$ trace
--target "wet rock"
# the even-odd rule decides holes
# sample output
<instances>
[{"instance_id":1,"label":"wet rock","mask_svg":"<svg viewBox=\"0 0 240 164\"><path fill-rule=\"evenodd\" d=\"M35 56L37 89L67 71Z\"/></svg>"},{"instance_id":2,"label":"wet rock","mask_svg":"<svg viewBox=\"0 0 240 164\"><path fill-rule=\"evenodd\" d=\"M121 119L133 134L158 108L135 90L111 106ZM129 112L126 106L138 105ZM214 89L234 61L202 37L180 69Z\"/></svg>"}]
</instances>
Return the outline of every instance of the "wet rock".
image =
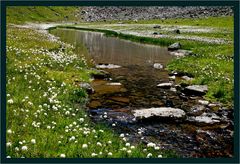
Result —
<instances>
[{"instance_id":1,"label":"wet rock","mask_svg":"<svg viewBox=\"0 0 240 164\"><path fill-rule=\"evenodd\" d=\"M94 101L96 100L92 101L88 104L88 107L91 109L93 109L101 107L102 104L98 101Z\"/></svg>"},{"instance_id":2,"label":"wet rock","mask_svg":"<svg viewBox=\"0 0 240 164\"><path fill-rule=\"evenodd\" d=\"M171 83L160 83L162 84L158 84L157 87L162 88L170 89L173 84Z\"/></svg>"},{"instance_id":3,"label":"wet rock","mask_svg":"<svg viewBox=\"0 0 240 164\"><path fill-rule=\"evenodd\" d=\"M160 25L156 25L152 28L158 29L162 27Z\"/></svg>"},{"instance_id":4,"label":"wet rock","mask_svg":"<svg viewBox=\"0 0 240 164\"><path fill-rule=\"evenodd\" d=\"M151 102L151 104L152 106L161 107L165 106L164 102L160 101L155 101Z\"/></svg>"},{"instance_id":5,"label":"wet rock","mask_svg":"<svg viewBox=\"0 0 240 164\"><path fill-rule=\"evenodd\" d=\"M94 90L89 83L80 83L79 86L84 89L90 94L94 93Z\"/></svg>"},{"instance_id":6,"label":"wet rock","mask_svg":"<svg viewBox=\"0 0 240 164\"><path fill-rule=\"evenodd\" d=\"M208 107L213 110L218 110L221 106L221 104L219 103L210 103L209 102Z\"/></svg>"},{"instance_id":7,"label":"wet rock","mask_svg":"<svg viewBox=\"0 0 240 164\"><path fill-rule=\"evenodd\" d=\"M177 108L165 107L161 107L157 108L153 108L141 109L135 110L134 109L133 114L136 118L138 120L154 117L164 118L168 117L166 118L183 118L185 116L185 112L182 110Z\"/></svg>"},{"instance_id":8,"label":"wet rock","mask_svg":"<svg viewBox=\"0 0 240 164\"><path fill-rule=\"evenodd\" d=\"M204 112L202 115L194 117L193 115L193 117L189 117L187 120L191 122L193 122L198 125L204 125L211 124L220 123L221 119L221 118L214 113L208 113Z\"/></svg>"},{"instance_id":9,"label":"wet rock","mask_svg":"<svg viewBox=\"0 0 240 164\"><path fill-rule=\"evenodd\" d=\"M203 114L204 110L205 112L205 107L202 105L196 105L192 107L188 113L187 111L187 115L194 116L198 116L202 114Z\"/></svg>"},{"instance_id":10,"label":"wet rock","mask_svg":"<svg viewBox=\"0 0 240 164\"><path fill-rule=\"evenodd\" d=\"M96 65L96 68L105 69L112 69L119 68L122 66L111 64L100 64Z\"/></svg>"},{"instance_id":11,"label":"wet rock","mask_svg":"<svg viewBox=\"0 0 240 164\"><path fill-rule=\"evenodd\" d=\"M193 54L192 51L186 50L178 50L170 52L170 54L178 57L188 56Z\"/></svg>"},{"instance_id":12,"label":"wet rock","mask_svg":"<svg viewBox=\"0 0 240 164\"><path fill-rule=\"evenodd\" d=\"M208 105L209 103L209 101L203 100L198 100L199 103L203 105Z\"/></svg>"},{"instance_id":13,"label":"wet rock","mask_svg":"<svg viewBox=\"0 0 240 164\"><path fill-rule=\"evenodd\" d=\"M95 79L102 79L109 78L110 77L110 73L109 73L106 71L102 70L98 70L96 73L92 73L91 76Z\"/></svg>"},{"instance_id":14,"label":"wet rock","mask_svg":"<svg viewBox=\"0 0 240 164\"><path fill-rule=\"evenodd\" d=\"M176 76L169 76L170 81L171 80L175 80L176 78Z\"/></svg>"},{"instance_id":15,"label":"wet rock","mask_svg":"<svg viewBox=\"0 0 240 164\"><path fill-rule=\"evenodd\" d=\"M165 105L167 107L173 107L174 105L172 101L170 100L166 100Z\"/></svg>"},{"instance_id":16,"label":"wet rock","mask_svg":"<svg viewBox=\"0 0 240 164\"><path fill-rule=\"evenodd\" d=\"M208 86L206 85L190 85L192 86L187 86L184 90L184 91L186 94L195 95L205 95L208 90Z\"/></svg>"},{"instance_id":17,"label":"wet rock","mask_svg":"<svg viewBox=\"0 0 240 164\"><path fill-rule=\"evenodd\" d=\"M163 65L159 63L156 63L152 66L156 69L163 69Z\"/></svg>"},{"instance_id":18,"label":"wet rock","mask_svg":"<svg viewBox=\"0 0 240 164\"><path fill-rule=\"evenodd\" d=\"M115 97L110 97L109 99L119 102L125 103L129 103L130 102L129 98L124 97L120 97L114 96Z\"/></svg>"},{"instance_id":19,"label":"wet rock","mask_svg":"<svg viewBox=\"0 0 240 164\"><path fill-rule=\"evenodd\" d=\"M180 34L180 30L178 29L176 29L175 28L174 33L179 34Z\"/></svg>"},{"instance_id":20,"label":"wet rock","mask_svg":"<svg viewBox=\"0 0 240 164\"><path fill-rule=\"evenodd\" d=\"M170 91L175 92L177 92L177 89L173 87L172 88L171 86Z\"/></svg>"},{"instance_id":21,"label":"wet rock","mask_svg":"<svg viewBox=\"0 0 240 164\"><path fill-rule=\"evenodd\" d=\"M175 43L169 46L168 49L170 51L172 51L177 50L181 48L181 44L178 42L176 43Z\"/></svg>"},{"instance_id":22,"label":"wet rock","mask_svg":"<svg viewBox=\"0 0 240 164\"><path fill-rule=\"evenodd\" d=\"M187 81L189 81L193 80L193 78L186 76L182 76L181 78Z\"/></svg>"},{"instance_id":23,"label":"wet rock","mask_svg":"<svg viewBox=\"0 0 240 164\"><path fill-rule=\"evenodd\" d=\"M153 35L162 35L162 33L158 32L153 32Z\"/></svg>"},{"instance_id":24,"label":"wet rock","mask_svg":"<svg viewBox=\"0 0 240 164\"><path fill-rule=\"evenodd\" d=\"M110 83L106 83L106 85L117 86L121 86L123 84L116 82L112 82Z\"/></svg>"}]
</instances>

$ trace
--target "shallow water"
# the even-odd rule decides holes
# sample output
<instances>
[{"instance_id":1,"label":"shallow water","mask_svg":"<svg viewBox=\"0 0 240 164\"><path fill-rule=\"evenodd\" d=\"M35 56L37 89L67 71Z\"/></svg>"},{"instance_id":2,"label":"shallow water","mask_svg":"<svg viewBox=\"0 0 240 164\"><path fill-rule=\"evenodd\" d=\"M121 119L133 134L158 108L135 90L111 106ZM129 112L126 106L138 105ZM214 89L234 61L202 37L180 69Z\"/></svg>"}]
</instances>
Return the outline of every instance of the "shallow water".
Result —
<instances>
[{"instance_id":1,"label":"shallow water","mask_svg":"<svg viewBox=\"0 0 240 164\"><path fill-rule=\"evenodd\" d=\"M136 109L156 107L170 107L179 108L187 111L193 106L199 103L196 101L203 98L198 96L192 97L182 96L182 93L171 91L168 89L158 88L157 85L163 82L170 82L168 72L164 69L156 69L153 67L154 63L159 63L164 66L173 59L165 47L156 46L136 43L112 37L106 37L101 33L81 31L65 29L57 29L50 32L59 37L63 40L76 46L76 53L83 53L77 48L83 45L88 49L88 55L85 56L90 60L93 59L95 65L102 64L105 66L112 64L121 66L120 68L108 69L102 69L110 74L110 78L104 79L94 79L91 84L95 92L90 95L90 100L87 106L92 119L97 122L103 122L111 126L114 122L117 126L112 128L121 133L128 133L128 138L134 142L155 142L163 149L170 150L174 150L183 157L227 157L232 156L232 145L231 126L227 124L226 128L222 128L222 124L216 125L195 125L186 121L166 120L161 120L157 119L137 122L133 120L132 110ZM107 113L107 118L103 118L104 113ZM171 82L176 84L176 80ZM142 131L140 136L138 131ZM205 110L212 112L208 109Z\"/></svg>"}]
</instances>

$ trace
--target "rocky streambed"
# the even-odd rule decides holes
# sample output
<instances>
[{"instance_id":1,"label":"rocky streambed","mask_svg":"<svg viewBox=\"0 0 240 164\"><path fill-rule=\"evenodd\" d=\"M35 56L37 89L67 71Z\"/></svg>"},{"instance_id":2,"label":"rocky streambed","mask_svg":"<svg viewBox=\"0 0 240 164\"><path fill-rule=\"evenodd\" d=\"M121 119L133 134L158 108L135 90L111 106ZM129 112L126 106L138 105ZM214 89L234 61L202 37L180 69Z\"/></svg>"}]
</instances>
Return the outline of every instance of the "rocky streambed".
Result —
<instances>
[{"instance_id":1,"label":"rocky streambed","mask_svg":"<svg viewBox=\"0 0 240 164\"><path fill-rule=\"evenodd\" d=\"M124 134L124 139L133 142L146 144L150 142L154 143L164 150L173 150L183 157L231 157L233 153L233 109L226 109L222 104L215 102L209 102L203 99L203 97L209 89L204 85L181 85L181 80L192 80L192 76L175 72L170 73L165 70L166 64L175 57L173 52L178 51L180 47L176 48L179 44L172 45L170 49L162 47L139 44L115 38L108 38L99 33L85 32L72 30L58 29L52 33L77 46L79 42L83 43L88 49L90 57L94 60L96 67L94 70L99 73L92 74L92 81L90 84L86 83L80 83L81 87L86 89L90 95L90 99L87 105L89 114L93 121L106 124L113 128L117 133Z\"/></svg>"}]
</instances>

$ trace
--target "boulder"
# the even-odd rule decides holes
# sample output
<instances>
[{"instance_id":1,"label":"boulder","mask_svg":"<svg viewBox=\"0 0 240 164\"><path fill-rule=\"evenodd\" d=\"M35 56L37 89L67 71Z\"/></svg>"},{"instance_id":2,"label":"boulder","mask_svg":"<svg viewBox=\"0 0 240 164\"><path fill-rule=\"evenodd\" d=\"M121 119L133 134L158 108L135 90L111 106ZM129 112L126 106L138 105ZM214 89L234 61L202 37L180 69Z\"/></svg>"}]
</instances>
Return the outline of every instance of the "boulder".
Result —
<instances>
[{"instance_id":1,"label":"boulder","mask_svg":"<svg viewBox=\"0 0 240 164\"><path fill-rule=\"evenodd\" d=\"M205 107L202 105L196 105L192 107L191 108L189 112L187 112L187 115L194 116L198 116L202 114L203 114L204 110L205 112Z\"/></svg>"},{"instance_id":2,"label":"boulder","mask_svg":"<svg viewBox=\"0 0 240 164\"><path fill-rule=\"evenodd\" d=\"M157 32L153 32L153 35L160 35L162 33Z\"/></svg>"},{"instance_id":3,"label":"boulder","mask_svg":"<svg viewBox=\"0 0 240 164\"><path fill-rule=\"evenodd\" d=\"M173 44L168 47L168 50L171 51L177 50L181 48L181 44L178 42L177 42Z\"/></svg>"},{"instance_id":4,"label":"boulder","mask_svg":"<svg viewBox=\"0 0 240 164\"><path fill-rule=\"evenodd\" d=\"M157 87L161 88L165 88L170 89L173 84L171 83L160 83L162 84L158 84Z\"/></svg>"},{"instance_id":5,"label":"boulder","mask_svg":"<svg viewBox=\"0 0 240 164\"><path fill-rule=\"evenodd\" d=\"M176 108L166 107L160 107L156 108L151 108L143 109L133 110L133 114L136 119L136 120L147 119L152 117L167 118L182 118L186 115L184 111L180 109Z\"/></svg>"},{"instance_id":6,"label":"boulder","mask_svg":"<svg viewBox=\"0 0 240 164\"><path fill-rule=\"evenodd\" d=\"M83 83L85 82L81 83L80 82L79 86L87 91L89 94L94 93L94 90L89 83Z\"/></svg>"},{"instance_id":7,"label":"boulder","mask_svg":"<svg viewBox=\"0 0 240 164\"><path fill-rule=\"evenodd\" d=\"M156 25L152 28L158 29L162 27L160 25Z\"/></svg>"},{"instance_id":8,"label":"boulder","mask_svg":"<svg viewBox=\"0 0 240 164\"><path fill-rule=\"evenodd\" d=\"M180 49L182 50L177 50L170 52L170 54L175 56L180 57L186 56L193 55L193 52L188 50L184 50Z\"/></svg>"},{"instance_id":9,"label":"boulder","mask_svg":"<svg viewBox=\"0 0 240 164\"><path fill-rule=\"evenodd\" d=\"M199 104L206 105L210 104L209 103L209 101L203 100L198 100Z\"/></svg>"},{"instance_id":10,"label":"boulder","mask_svg":"<svg viewBox=\"0 0 240 164\"><path fill-rule=\"evenodd\" d=\"M163 69L163 65L159 63L156 63L152 66L156 69Z\"/></svg>"},{"instance_id":11,"label":"boulder","mask_svg":"<svg viewBox=\"0 0 240 164\"><path fill-rule=\"evenodd\" d=\"M208 90L208 86L206 85L190 85L192 86L187 86L184 90L184 91L186 94L195 95L201 95L199 96L204 95L205 95Z\"/></svg>"},{"instance_id":12,"label":"boulder","mask_svg":"<svg viewBox=\"0 0 240 164\"><path fill-rule=\"evenodd\" d=\"M193 78L186 76L182 76L181 78L187 81L192 81L193 79Z\"/></svg>"},{"instance_id":13,"label":"boulder","mask_svg":"<svg viewBox=\"0 0 240 164\"><path fill-rule=\"evenodd\" d=\"M179 34L180 34L180 30L178 29L176 29L175 28L174 33Z\"/></svg>"},{"instance_id":14,"label":"boulder","mask_svg":"<svg viewBox=\"0 0 240 164\"><path fill-rule=\"evenodd\" d=\"M189 117L187 120L191 122L193 122L198 125L203 125L214 124L219 123L221 122L221 118L214 113L205 113L205 111L202 115L194 117L193 115L193 117Z\"/></svg>"}]
</instances>

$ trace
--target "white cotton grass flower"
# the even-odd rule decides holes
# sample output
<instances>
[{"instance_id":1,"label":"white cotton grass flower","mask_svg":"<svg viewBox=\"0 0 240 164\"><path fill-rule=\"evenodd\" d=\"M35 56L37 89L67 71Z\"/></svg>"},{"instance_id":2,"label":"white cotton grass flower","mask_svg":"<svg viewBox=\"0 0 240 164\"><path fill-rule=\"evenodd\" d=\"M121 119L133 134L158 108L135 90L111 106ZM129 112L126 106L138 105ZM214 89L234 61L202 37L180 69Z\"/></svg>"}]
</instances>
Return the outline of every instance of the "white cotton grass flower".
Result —
<instances>
[{"instance_id":1,"label":"white cotton grass flower","mask_svg":"<svg viewBox=\"0 0 240 164\"><path fill-rule=\"evenodd\" d=\"M67 156L64 154L60 154L61 159L62 158L65 158Z\"/></svg>"},{"instance_id":2,"label":"white cotton grass flower","mask_svg":"<svg viewBox=\"0 0 240 164\"><path fill-rule=\"evenodd\" d=\"M11 158L11 156L7 156L6 158Z\"/></svg>"},{"instance_id":3,"label":"white cotton grass flower","mask_svg":"<svg viewBox=\"0 0 240 164\"><path fill-rule=\"evenodd\" d=\"M35 139L31 139L31 142L32 144L36 144L36 140Z\"/></svg>"},{"instance_id":4,"label":"white cotton grass flower","mask_svg":"<svg viewBox=\"0 0 240 164\"><path fill-rule=\"evenodd\" d=\"M112 144L112 141L109 141L106 143L111 144Z\"/></svg>"},{"instance_id":5,"label":"white cotton grass flower","mask_svg":"<svg viewBox=\"0 0 240 164\"><path fill-rule=\"evenodd\" d=\"M89 146L87 144L83 144L82 147L84 149L85 149Z\"/></svg>"},{"instance_id":6,"label":"white cotton grass flower","mask_svg":"<svg viewBox=\"0 0 240 164\"><path fill-rule=\"evenodd\" d=\"M148 158L152 157L152 153L150 153L147 155L147 159Z\"/></svg>"},{"instance_id":7,"label":"white cotton grass flower","mask_svg":"<svg viewBox=\"0 0 240 164\"><path fill-rule=\"evenodd\" d=\"M112 156L112 153L110 152L109 151L108 156Z\"/></svg>"},{"instance_id":8,"label":"white cotton grass flower","mask_svg":"<svg viewBox=\"0 0 240 164\"><path fill-rule=\"evenodd\" d=\"M7 147L11 147L12 145L12 143L11 142L7 142L6 145Z\"/></svg>"},{"instance_id":9,"label":"white cotton grass flower","mask_svg":"<svg viewBox=\"0 0 240 164\"><path fill-rule=\"evenodd\" d=\"M19 148L17 147L15 147L15 151L19 151Z\"/></svg>"},{"instance_id":10,"label":"white cotton grass flower","mask_svg":"<svg viewBox=\"0 0 240 164\"><path fill-rule=\"evenodd\" d=\"M22 149L24 151L25 151L29 148L26 146L22 146L21 150Z\"/></svg>"},{"instance_id":11,"label":"white cotton grass flower","mask_svg":"<svg viewBox=\"0 0 240 164\"><path fill-rule=\"evenodd\" d=\"M123 132L121 135L120 133L120 137L123 138L124 136Z\"/></svg>"},{"instance_id":12,"label":"white cotton grass flower","mask_svg":"<svg viewBox=\"0 0 240 164\"><path fill-rule=\"evenodd\" d=\"M130 147L130 143L126 143L125 145L126 147Z\"/></svg>"},{"instance_id":13,"label":"white cotton grass flower","mask_svg":"<svg viewBox=\"0 0 240 164\"><path fill-rule=\"evenodd\" d=\"M11 129L8 129L7 132L8 134L12 134L13 133Z\"/></svg>"},{"instance_id":14,"label":"white cotton grass flower","mask_svg":"<svg viewBox=\"0 0 240 164\"><path fill-rule=\"evenodd\" d=\"M151 142L147 144L147 147L156 147L156 144Z\"/></svg>"},{"instance_id":15,"label":"white cotton grass flower","mask_svg":"<svg viewBox=\"0 0 240 164\"><path fill-rule=\"evenodd\" d=\"M13 104L13 99L9 99L7 102L7 103L12 104Z\"/></svg>"},{"instance_id":16,"label":"white cotton grass flower","mask_svg":"<svg viewBox=\"0 0 240 164\"><path fill-rule=\"evenodd\" d=\"M98 155L99 154L93 153L92 152L91 156L94 157Z\"/></svg>"},{"instance_id":17,"label":"white cotton grass flower","mask_svg":"<svg viewBox=\"0 0 240 164\"><path fill-rule=\"evenodd\" d=\"M158 155L158 158L162 158L163 157L160 153L160 155Z\"/></svg>"},{"instance_id":18,"label":"white cotton grass flower","mask_svg":"<svg viewBox=\"0 0 240 164\"><path fill-rule=\"evenodd\" d=\"M132 146L129 148L134 149L135 149L135 146Z\"/></svg>"},{"instance_id":19,"label":"white cotton grass flower","mask_svg":"<svg viewBox=\"0 0 240 164\"><path fill-rule=\"evenodd\" d=\"M101 146L103 145L99 142L97 142L97 146Z\"/></svg>"},{"instance_id":20,"label":"white cotton grass flower","mask_svg":"<svg viewBox=\"0 0 240 164\"><path fill-rule=\"evenodd\" d=\"M154 149L156 150L160 150L160 147L159 146L155 146Z\"/></svg>"}]
</instances>

